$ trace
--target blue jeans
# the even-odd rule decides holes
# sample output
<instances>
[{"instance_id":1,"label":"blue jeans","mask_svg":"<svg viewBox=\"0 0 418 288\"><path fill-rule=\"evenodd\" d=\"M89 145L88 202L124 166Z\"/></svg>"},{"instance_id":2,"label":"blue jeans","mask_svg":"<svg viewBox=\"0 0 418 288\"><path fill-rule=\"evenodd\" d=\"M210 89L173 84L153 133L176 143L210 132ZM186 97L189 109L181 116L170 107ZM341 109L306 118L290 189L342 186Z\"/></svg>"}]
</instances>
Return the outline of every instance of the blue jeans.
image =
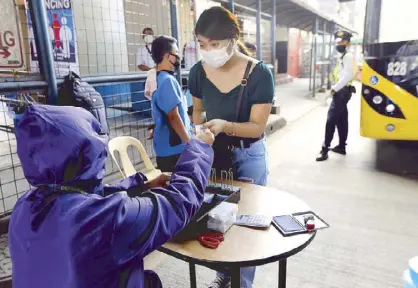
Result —
<instances>
[{"instance_id":1,"label":"blue jeans","mask_svg":"<svg viewBox=\"0 0 418 288\"><path fill-rule=\"evenodd\" d=\"M268 164L266 144L266 139L264 138L254 143L248 148L236 148L234 151L233 161L234 165L237 169L238 179L241 177L252 179L254 184L262 186L266 186L267 182L267 178L269 173L268 168ZM252 287L255 276L256 267L246 267L241 269L241 288L250 288ZM224 277L225 275L218 272L217 277Z\"/></svg>"}]
</instances>

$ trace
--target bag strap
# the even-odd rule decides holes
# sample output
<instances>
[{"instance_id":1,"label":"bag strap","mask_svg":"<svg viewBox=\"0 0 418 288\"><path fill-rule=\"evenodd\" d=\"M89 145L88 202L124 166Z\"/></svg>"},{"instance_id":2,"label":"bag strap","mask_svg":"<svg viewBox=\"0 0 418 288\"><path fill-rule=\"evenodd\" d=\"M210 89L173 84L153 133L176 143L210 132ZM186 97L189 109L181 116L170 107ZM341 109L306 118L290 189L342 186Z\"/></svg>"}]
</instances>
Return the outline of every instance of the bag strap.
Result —
<instances>
[{"instance_id":1,"label":"bag strap","mask_svg":"<svg viewBox=\"0 0 418 288\"><path fill-rule=\"evenodd\" d=\"M249 60L245 71L243 79L241 80L241 84L238 96L236 110L236 121L238 121L239 116L241 108L242 100L245 88L247 86L248 82L248 78L253 62L250 60Z\"/></svg>"},{"instance_id":2,"label":"bag strap","mask_svg":"<svg viewBox=\"0 0 418 288\"><path fill-rule=\"evenodd\" d=\"M149 47L148 48L148 44L146 44L146 48L150 56L151 54L152 56L152 53Z\"/></svg>"}]
</instances>

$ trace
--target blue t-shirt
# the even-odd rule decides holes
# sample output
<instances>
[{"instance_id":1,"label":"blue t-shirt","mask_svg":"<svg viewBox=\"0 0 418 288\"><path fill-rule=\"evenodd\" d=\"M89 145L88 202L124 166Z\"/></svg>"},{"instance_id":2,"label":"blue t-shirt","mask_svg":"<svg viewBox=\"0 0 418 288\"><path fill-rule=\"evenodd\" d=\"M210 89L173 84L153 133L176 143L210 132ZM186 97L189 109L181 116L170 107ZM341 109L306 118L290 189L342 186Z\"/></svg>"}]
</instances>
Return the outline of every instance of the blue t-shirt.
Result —
<instances>
[{"instance_id":1,"label":"blue t-shirt","mask_svg":"<svg viewBox=\"0 0 418 288\"><path fill-rule=\"evenodd\" d=\"M185 126L187 133L190 133L190 120L187 114L186 100L182 93L181 88L175 77L169 73L164 71L160 71L157 76L157 89L153 94L151 99L152 105L152 111L155 124L154 133L153 144L156 155L160 157L166 157L182 153L185 144L172 127L168 121L167 115L173 108L178 107L179 114Z\"/></svg>"}]
</instances>

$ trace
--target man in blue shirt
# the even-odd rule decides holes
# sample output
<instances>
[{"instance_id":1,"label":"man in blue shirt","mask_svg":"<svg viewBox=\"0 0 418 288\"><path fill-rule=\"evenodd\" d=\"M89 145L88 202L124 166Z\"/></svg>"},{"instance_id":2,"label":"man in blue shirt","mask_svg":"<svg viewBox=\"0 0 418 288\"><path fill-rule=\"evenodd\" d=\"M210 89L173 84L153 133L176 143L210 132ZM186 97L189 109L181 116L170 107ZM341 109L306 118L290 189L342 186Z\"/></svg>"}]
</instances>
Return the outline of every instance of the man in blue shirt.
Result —
<instances>
[{"instance_id":1,"label":"man in blue shirt","mask_svg":"<svg viewBox=\"0 0 418 288\"><path fill-rule=\"evenodd\" d=\"M162 36L157 38L153 41L151 50L152 56L157 66L157 90L153 93L151 101L152 103L152 111L155 124L153 138L154 148L157 158L157 165L160 170L164 172L172 172L179 157L190 137L190 120L187 114L187 109L184 97L179 84L173 74L180 64L179 50L174 38L166 36Z\"/></svg>"}]
</instances>

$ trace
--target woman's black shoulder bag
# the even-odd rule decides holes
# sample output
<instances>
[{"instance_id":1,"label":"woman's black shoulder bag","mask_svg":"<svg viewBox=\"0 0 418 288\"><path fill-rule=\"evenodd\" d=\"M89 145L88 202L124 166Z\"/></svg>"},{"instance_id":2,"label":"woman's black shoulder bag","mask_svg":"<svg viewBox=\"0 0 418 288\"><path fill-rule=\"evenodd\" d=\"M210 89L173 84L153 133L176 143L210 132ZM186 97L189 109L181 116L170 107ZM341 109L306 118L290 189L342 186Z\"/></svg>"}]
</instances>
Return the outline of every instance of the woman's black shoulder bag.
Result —
<instances>
[{"instance_id":1,"label":"woman's black shoulder bag","mask_svg":"<svg viewBox=\"0 0 418 288\"><path fill-rule=\"evenodd\" d=\"M233 136L229 136L223 133L217 136L213 145L214 152L214 161L212 167L216 170L216 174L217 178L221 177L221 171L229 171L231 168L235 179L236 177L236 168L233 164L233 151L234 147L232 144ZM241 80L241 84L237 100L237 104L235 114L235 121L238 122L239 117L241 109L244 92L246 87L248 83L248 79L253 62L249 60L245 71L243 79Z\"/></svg>"}]
</instances>

